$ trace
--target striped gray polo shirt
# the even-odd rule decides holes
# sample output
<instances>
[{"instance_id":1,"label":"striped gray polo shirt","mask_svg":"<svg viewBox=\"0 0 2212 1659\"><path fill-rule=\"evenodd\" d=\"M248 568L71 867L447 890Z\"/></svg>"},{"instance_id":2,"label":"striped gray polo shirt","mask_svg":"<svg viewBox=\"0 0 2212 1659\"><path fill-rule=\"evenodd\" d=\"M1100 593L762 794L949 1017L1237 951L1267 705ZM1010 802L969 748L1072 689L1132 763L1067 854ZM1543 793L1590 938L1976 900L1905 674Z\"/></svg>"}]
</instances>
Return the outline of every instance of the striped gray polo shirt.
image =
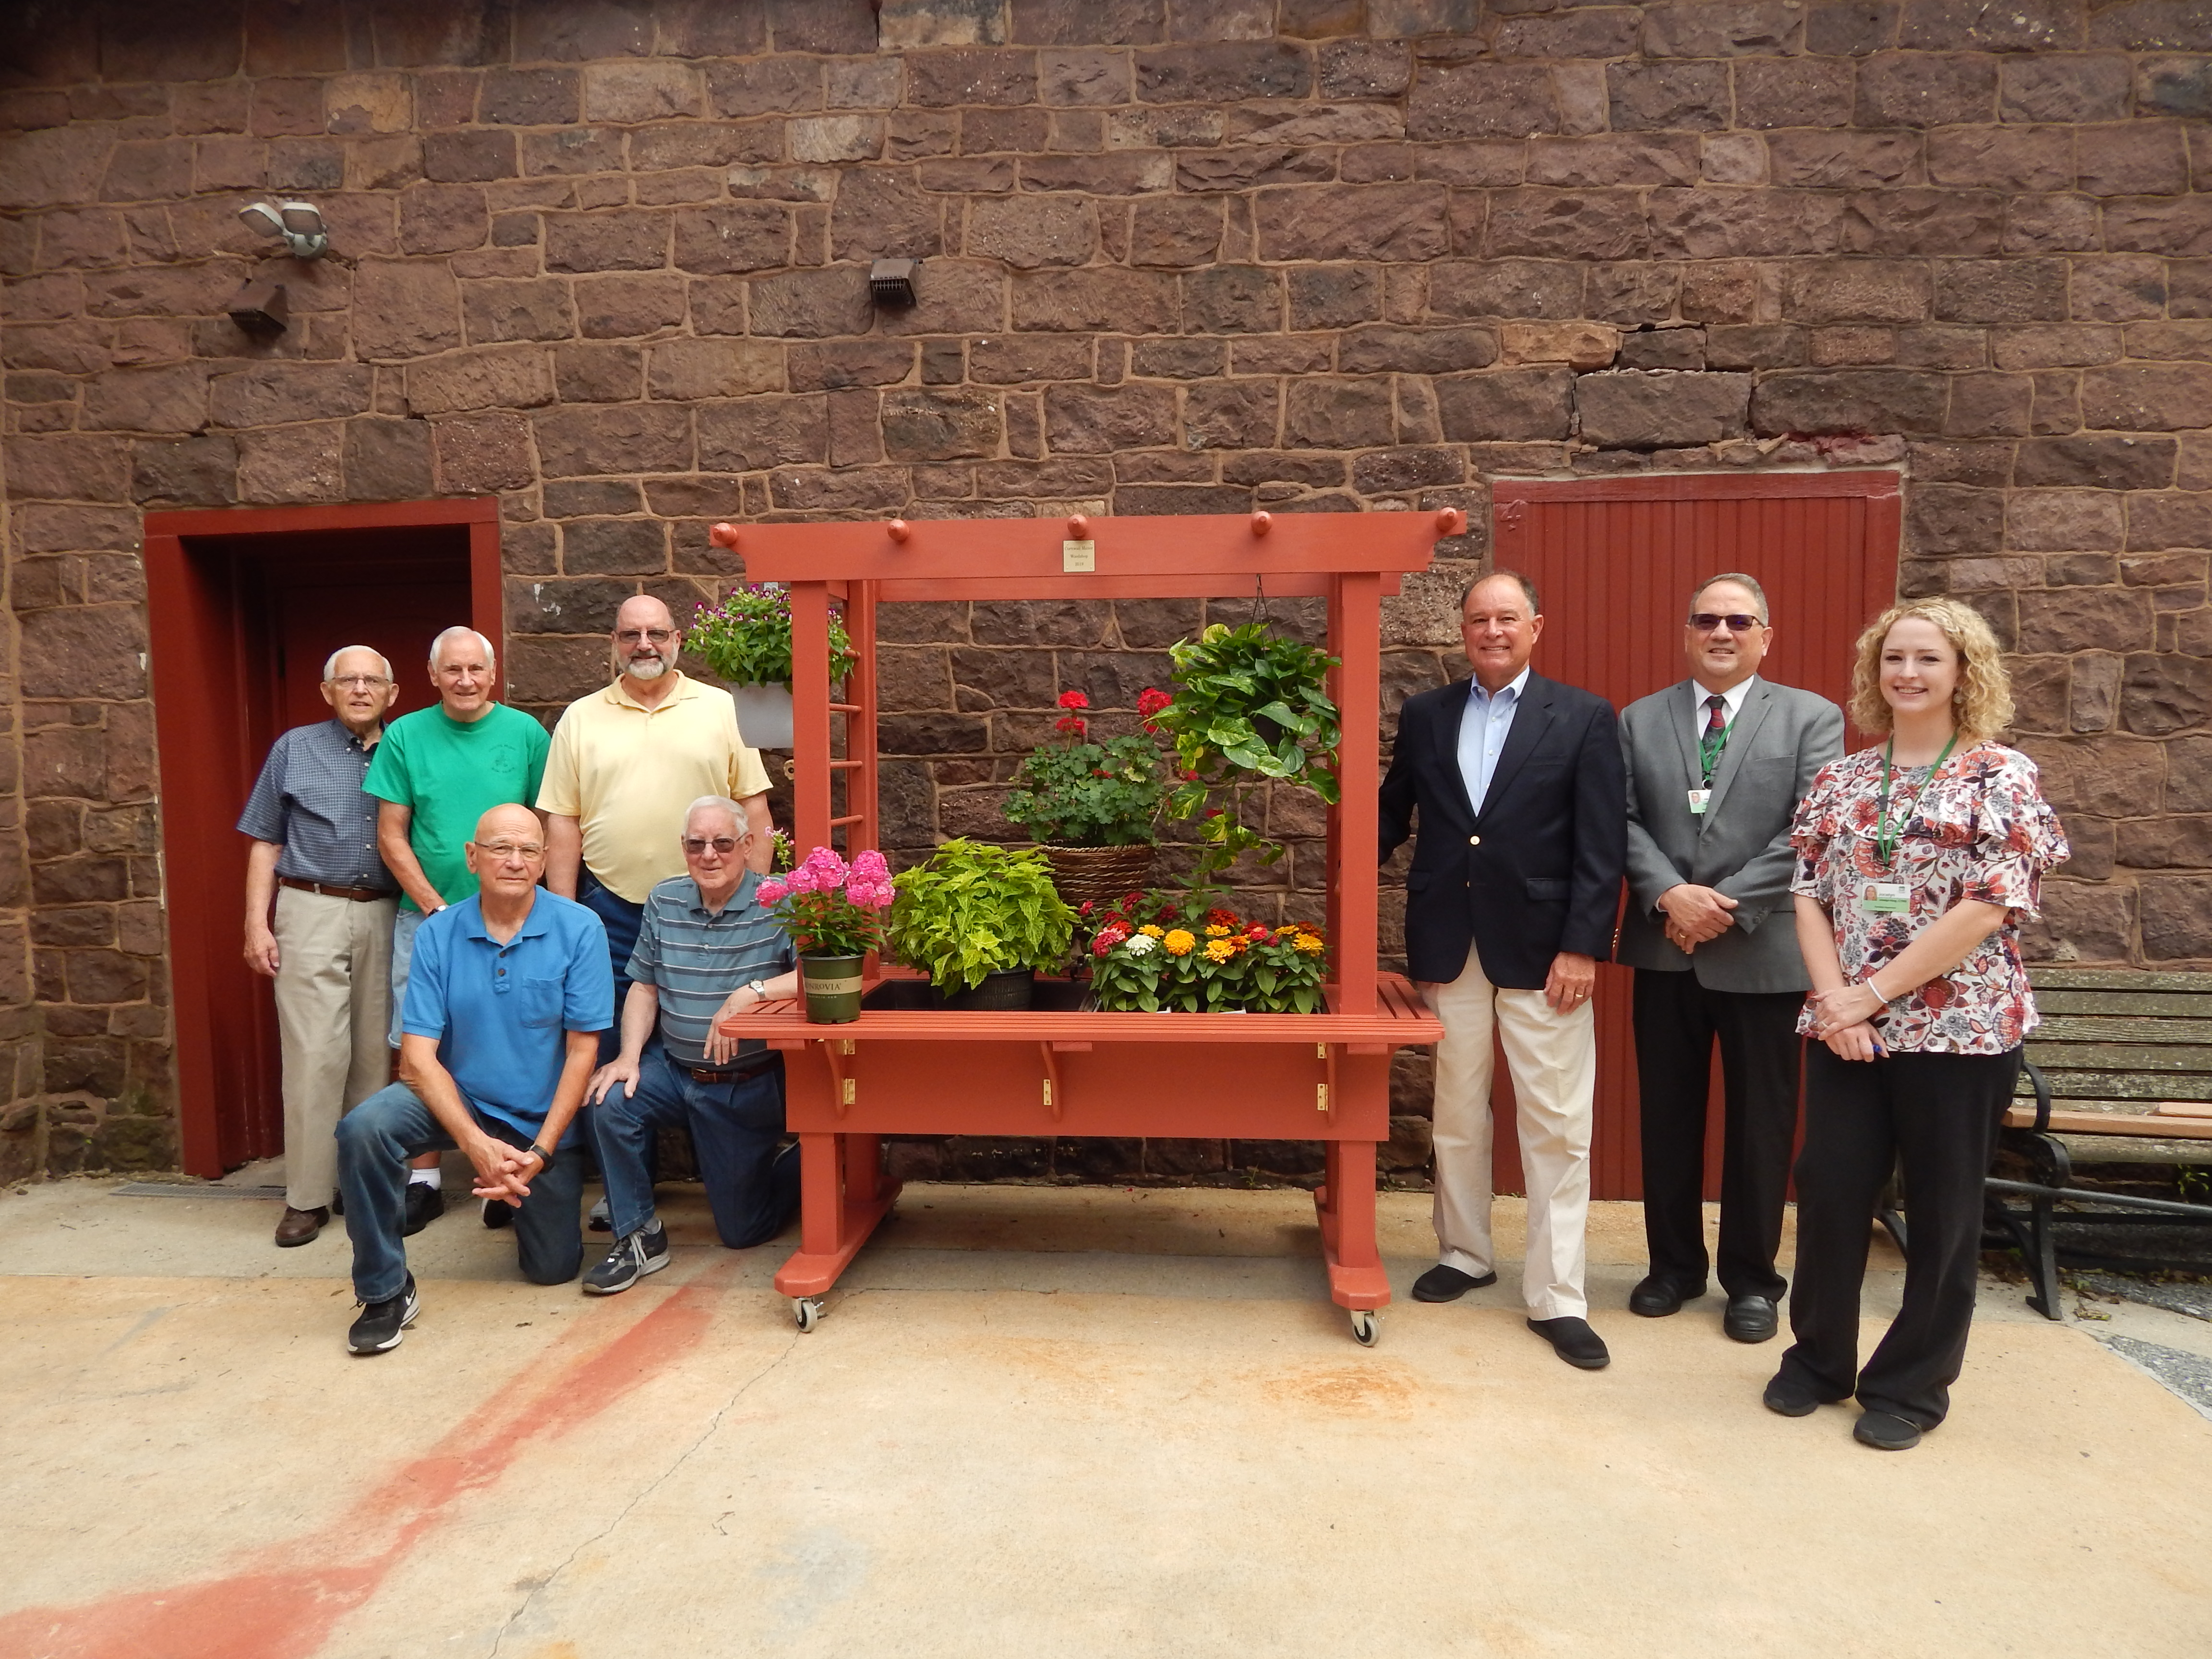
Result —
<instances>
[{"instance_id":1,"label":"striped gray polo shirt","mask_svg":"<svg viewBox=\"0 0 2212 1659\"><path fill-rule=\"evenodd\" d=\"M686 1066L707 1066L706 1044L715 1014L733 991L755 980L773 978L795 965L795 953L779 921L755 902L759 877L749 870L719 915L712 915L702 906L697 884L688 874L661 881L650 890L643 906L637 941L626 971L630 981L655 986L659 995L660 1036L670 1059ZM740 1054L757 1053L766 1046L760 1039L747 1039L740 1044Z\"/></svg>"}]
</instances>

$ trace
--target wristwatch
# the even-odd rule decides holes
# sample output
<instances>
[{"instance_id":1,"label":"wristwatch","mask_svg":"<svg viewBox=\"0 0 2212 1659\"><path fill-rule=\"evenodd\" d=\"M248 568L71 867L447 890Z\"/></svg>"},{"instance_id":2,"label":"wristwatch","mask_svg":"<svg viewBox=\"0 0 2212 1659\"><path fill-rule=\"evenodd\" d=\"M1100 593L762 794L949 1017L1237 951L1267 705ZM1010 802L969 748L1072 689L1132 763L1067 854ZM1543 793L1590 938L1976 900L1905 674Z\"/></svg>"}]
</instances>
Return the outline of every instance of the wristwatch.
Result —
<instances>
[{"instance_id":1,"label":"wristwatch","mask_svg":"<svg viewBox=\"0 0 2212 1659\"><path fill-rule=\"evenodd\" d=\"M550 1169L551 1163L555 1160L553 1155L534 1141L526 1149L538 1159L542 1167Z\"/></svg>"}]
</instances>

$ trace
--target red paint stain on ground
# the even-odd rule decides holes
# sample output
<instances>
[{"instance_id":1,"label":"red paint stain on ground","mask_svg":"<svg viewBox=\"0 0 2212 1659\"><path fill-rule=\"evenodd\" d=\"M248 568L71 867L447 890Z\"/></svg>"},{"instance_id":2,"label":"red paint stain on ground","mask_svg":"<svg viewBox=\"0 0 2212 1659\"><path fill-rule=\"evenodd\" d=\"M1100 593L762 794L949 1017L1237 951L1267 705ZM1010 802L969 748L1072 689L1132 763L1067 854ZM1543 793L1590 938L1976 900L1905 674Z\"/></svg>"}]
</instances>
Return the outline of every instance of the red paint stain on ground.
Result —
<instances>
[{"instance_id":1,"label":"red paint stain on ground","mask_svg":"<svg viewBox=\"0 0 2212 1659\"><path fill-rule=\"evenodd\" d=\"M273 1546L234 1573L217 1578L70 1607L31 1607L0 1619L0 1659L301 1659L321 1646L339 1619L367 1601L460 1497L494 1485L531 1440L562 1435L592 1419L703 1338L715 1299L734 1270L719 1264L670 1297L611 1342L561 1364L539 1389L515 1399L498 1396L456 1425L425 1455L400 1468L322 1530L300 1541Z\"/></svg>"}]
</instances>

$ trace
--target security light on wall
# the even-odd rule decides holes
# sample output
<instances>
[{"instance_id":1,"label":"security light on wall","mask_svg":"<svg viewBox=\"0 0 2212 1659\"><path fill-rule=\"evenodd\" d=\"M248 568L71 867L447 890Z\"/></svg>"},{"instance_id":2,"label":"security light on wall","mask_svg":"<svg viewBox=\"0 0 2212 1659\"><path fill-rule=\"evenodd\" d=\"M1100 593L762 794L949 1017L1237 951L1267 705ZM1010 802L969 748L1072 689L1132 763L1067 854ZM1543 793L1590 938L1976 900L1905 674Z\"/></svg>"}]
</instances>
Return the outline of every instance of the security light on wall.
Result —
<instances>
[{"instance_id":1,"label":"security light on wall","mask_svg":"<svg viewBox=\"0 0 2212 1659\"><path fill-rule=\"evenodd\" d=\"M239 216L248 228L263 236L282 240L293 257L305 260L319 258L327 251L328 239L322 215L315 206L304 201L294 200L276 204L258 201L240 209Z\"/></svg>"}]
</instances>

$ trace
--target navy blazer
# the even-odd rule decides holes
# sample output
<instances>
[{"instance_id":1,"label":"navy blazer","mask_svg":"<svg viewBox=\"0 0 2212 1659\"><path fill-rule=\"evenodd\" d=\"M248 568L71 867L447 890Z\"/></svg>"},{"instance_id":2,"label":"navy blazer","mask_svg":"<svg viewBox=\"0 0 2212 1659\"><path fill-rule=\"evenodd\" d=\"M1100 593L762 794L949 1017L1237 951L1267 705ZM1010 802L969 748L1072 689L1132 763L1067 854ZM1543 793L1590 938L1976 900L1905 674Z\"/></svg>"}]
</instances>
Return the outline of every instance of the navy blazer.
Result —
<instances>
[{"instance_id":1,"label":"navy blazer","mask_svg":"<svg viewBox=\"0 0 2212 1659\"><path fill-rule=\"evenodd\" d=\"M1461 976L1474 944L1488 979L1500 988L1541 989L1555 956L1565 951L1604 959L1611 954L1626 852L1626 789L1613 710L1603 697L1531 672L1480 810L1469 799L1456 757L1460 724L1469 702L1467 680L1409 697L1401 708L1391 762L1380 791L1380 849L1385 860L1419 825L1407 886L1406 942L1409 971L1417 981L1447 982Z\"/></svg>"}]
</instances>

